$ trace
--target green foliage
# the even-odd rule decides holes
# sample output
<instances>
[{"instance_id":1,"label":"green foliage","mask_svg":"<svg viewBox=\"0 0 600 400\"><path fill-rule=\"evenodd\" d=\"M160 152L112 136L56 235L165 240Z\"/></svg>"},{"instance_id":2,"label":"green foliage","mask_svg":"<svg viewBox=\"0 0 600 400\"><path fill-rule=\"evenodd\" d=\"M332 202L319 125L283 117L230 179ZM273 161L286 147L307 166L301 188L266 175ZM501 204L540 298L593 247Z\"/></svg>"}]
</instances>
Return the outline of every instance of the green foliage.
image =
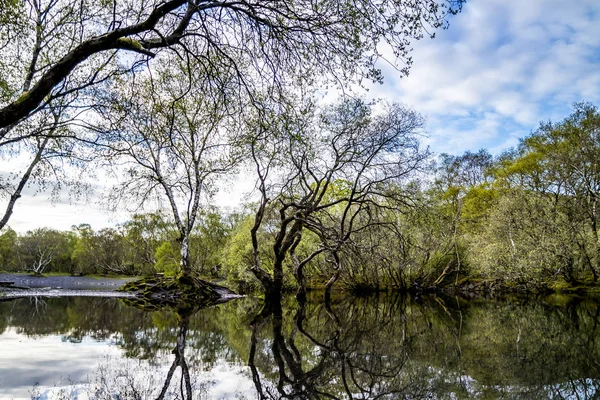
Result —
<instances>
[{"instance_id":1,"label":"green foliage","mask_svg":"<svg viewBox=\"0 0 600 400\"><path fill-rule=\"evenodd\" d=\"M259 283L249 269L252 265L252 247L250 234L250 230L254 223L254 218L246 215L231 233L222 251L223 274L232 285L238 289L243 289L240 291L246 291L259 288ZM264 245L263 251L268 252L268 248ZM263 265L265 269L269 270L269 265Z\"/></svg>"},{"instance_id":2,"label":"green foliage","mask_svg":"<svg viewBox=\"0 0 600 400\"><path fill-rule=\"evenodd\" d=\"M70 271L72 267L71 254L75 245L76 239L74 234L46 228L40 228L32 231L28 231L25 235L18 237L17 244L17 255L19 266L23 271L30 271L36 274L53 271Z\"/></svg>"},{"instance_id":3,"label":"green foliage","mask_svg":"<svg viewBox=\"0 0 600 400\"><path fill-rule=\"evenodd\" d=\"M190 250L193 267L200 273L204 275L221 276L223 265L222 261L224 249L228 241L233 229L237 227L239 216L235 214L227 215L221 214L218 209L213 209L199 213L197 224L190 238Z\"/></svg>"},{"instance_id":4,"label":"green foliage","mask_svg":"<svg viewBox=\"0 0 600 400\"><path fill-rule=\"evenodd\" d=\"M176 276L180 271L180 266L181 260L180 252L177 246L173 242L169 241L168 242L164 242L157 248L155 256L156 262L154 267L157 272L163 273L167 276Z\"/></svg>"},{"instance_id":5,"label":"green foliage","mask_svg":"<svg viewBox=\"0 0 600 400\"><path fill-rule=\"evenodd\" d=\"M130 262L133 266L137 275L145 275L154 273L155 259L156 252L161 243L166 240L174 240L177 235L176 228L162 212L156 213L134 214L131 219L122 225L124 240L123 245L127 247L130 258Z\"/></svg>"},{"instance_id":6,"label":"green foliage","mask_svg":"<svg viewBox=\"0 0 600 400\"><path fill-rule=\"evenodd\" d=\"M569 117L558 123L542 123L539 129L523 140L517 151L506 153L499 161L494 169L501 195L498 206L490 211L487 225L481 235L473 237L473 263L487 276L495 276L510 280L546 281L558 275L573 283L590 275L595 282L600 275L600 244L598 232L600 219L597 209L600 198L600 115L595 107L586 103L578 103Z\"/></svg>"},{"instance_id":7,"label":"green foliage","mask_svg":"<svg viewBox=\"0 0 600 400\"><path fill-rule=\"evenodd\" d=\"M9 271L13 270L16 266L17 256L16 252L17 238L17 234L13 229L7 228L0 236L0 270Z\"/></svg>"},{"instance_id":8,"label":"green foliage","mask_svg":"<svg viewBox=\"0 0 600 400\"><path fill-rule=\"evenodd\" d=\"M507 151L494 159L486 150L457 156L441 155L432 181L391 182L362 180L351 183L349 173L331 180L321 192L315 181L299 181L297 188L291 183L302 174L292 174L285 191L269 200L257 235L259 264L267 274L273 275L276 262L274 251L283 215L304 224L295 234L301 239L294 248L294 255L301 260L318 253L305 267L304 274L310 287L320 288L334 275L340 287L379 290L452 286L469 280L499 282L508 287L548 288L561 291L599 284L600 273L600 115L594 105L575 104L572 115L557 123L544 123L515 149ZM43 270L82 273L117 271L124 273L162 273L173 276L179 272L180 252L173 239L179 234L168 219L158 213L138 215L118 228L95 231L88 225L76 226L71 233L40 230L20 236L9 229L0 236L0 261L5 269L30 269L35 259L32 242L57 249ZM256 219L250 211L257 204L248 204L244 213L226 214L216 208L205 209L199 215L190 238L191 263L197 272L228 280L231 286L243 291L259 289L258 281L249 270L255 263L250 233ZM294 263L288 250L282 261L284 287L295 287ZM298 149L290 147L290 151L302 152L301 163L315 156L304 145L307 139L295 131ZM375 190L360 193L360 202L349 205L349 197L356 195L354 183ZM322 195L321 202L300 204L307 193ZM332 116L320 122L328 128L344 126ZM344 214L352 216L353 231L344 236L351 223L339 224ZM359 120L361 129L370 126L371 120ZM282 166L286 160L269 160Z\"/></svg>"},{"instance_id":9,"label":"green foliage","mask_svg":"<svg viewBox=\"0 0 600 400\"><path fill-rule=\"evenodd\" d=\"M470 188L464 196L462 200L461 218L465 231L470 232L476 231L486 220L492 208L495 206L500 195L499 191L488 185L479 185Z\"/></svg>"}]
</instances>

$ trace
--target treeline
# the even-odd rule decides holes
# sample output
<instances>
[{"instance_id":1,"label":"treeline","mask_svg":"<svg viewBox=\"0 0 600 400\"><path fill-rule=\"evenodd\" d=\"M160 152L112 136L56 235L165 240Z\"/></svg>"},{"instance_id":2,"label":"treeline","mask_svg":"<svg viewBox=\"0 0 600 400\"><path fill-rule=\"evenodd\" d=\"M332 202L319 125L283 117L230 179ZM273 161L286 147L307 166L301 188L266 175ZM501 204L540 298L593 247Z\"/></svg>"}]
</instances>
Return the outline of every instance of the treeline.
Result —
<instances>
[{"instance_id":1,"label":"treeline","mask_svg":"<svg viewBox=\"0 0 600 400\"><path fill-rule=\"evenodd\" d=\"M263 199L234 213L225 213L214 207L200 212L189 238L190 264L195 271L205 276L227 279L236 290L258 289L260 276L254 269L257 265L268 274L275 276L279 267L283 273L283 287L292 288L303 282L310 289L334 283L341 287L359 289L398 289L439 287L483 282L559 289L597 282L600 271L599 207L600 191L600 115L594 106L583 102L575 105L572 115L558 123L544 123L518 146L494 157L486 149L457 156L442 154L432 166L425 168L431 158L424 152L413 152L411 159L414 163L403 169L411 180L400 185L396 179L377 180L378 169L372 169L365 186L358 190L362 181L328 177L327 186L319 188L317 179L305 187L291 179L280 184L294 189L293 195L283 190L267 201L267 189L262 191ZM0 265L3 270L81 274L113 273L135 275L161 273L178 274L181 263L181 236L174 221L163 213L136 215L128 222L115 228L94 231L89 225L79 225L68 232L40 229L20 235L9 229L0 236ZM355 147L351 168L367 151ZM377 161L361 162L362 167L380 166L388 157ZM293 148L283 154L293 159L297 153ZM287 248L284 241L291 231L293 235ZM347 136L334 136L338 145ZM292 224L300 220L297 232Z\"/></svg>"},{"instance_id":2,"label":"treeline","mask_svg":"<svg viewBox=\"0 0 600 400\"><path fill-rule=\"evenodd\" d=\"M179 270L180 258L178 246L176 241L177 233L175 225L163 213L134 214L131 220L114 228L95 230L88 224L74 225L70 231L62 231L46 228L39 228L20 235L9 227L0 237L0 269L12 272L31 272L35 274L50 273L68 273L73 275L104 274L145 275L160 273L174 275ZM191 254L196 270L208 275L216 275L220 267L220 252L231 232L237 224L238 215L221 216L214 210L202 213L202 221L196 226L191 239Z\"/></svg>"},{"instance_id":3,"label":"treeline","mask_svg":"<svg viewBox=\"0 0 600 400\"><path fill-rule=\"evenodd\" d=\"M573 114L558 123L542 123L537 130L522 140L517 148L511 149L494 158L486 151L455 156L443 155L437 169L435 185L424 193L427 214L438 222L439 230L427 223L421 225L420 231L433 233L420 243L439 240L425 264L430 266L423 270L423 279L430 284L438 284L452 280L456 283L463 277L498 281L504 284L516 284L526 287L547 287L558 290L584 283L597 283L600 272L600 243L598 234L600 187L600 115L593 105L586 103L574 104Z\"/></svg>"}]
</instances>

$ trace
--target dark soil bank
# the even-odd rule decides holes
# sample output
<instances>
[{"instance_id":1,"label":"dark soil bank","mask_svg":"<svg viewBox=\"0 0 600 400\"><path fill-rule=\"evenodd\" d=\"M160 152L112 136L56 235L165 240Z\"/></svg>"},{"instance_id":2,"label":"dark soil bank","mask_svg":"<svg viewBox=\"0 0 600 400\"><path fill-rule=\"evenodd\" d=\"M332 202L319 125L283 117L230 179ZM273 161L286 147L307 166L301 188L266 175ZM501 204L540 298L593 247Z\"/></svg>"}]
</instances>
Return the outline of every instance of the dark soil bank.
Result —
<instances>
[{"instance_id":1,"label":"dark soil bank","mask_svg":"<svg viewBox=\"0 0 600 400\"><path fill-rule=\"evenodd\" d=\"M14 282L14 286L30 288L47 288L71 290L102 290L113 291L119 288L128 282L137 278L97 278L83 277L61 276L47 276L37 277L25 274L0 274L0 282Z\"/></svg>"}]
</instances>

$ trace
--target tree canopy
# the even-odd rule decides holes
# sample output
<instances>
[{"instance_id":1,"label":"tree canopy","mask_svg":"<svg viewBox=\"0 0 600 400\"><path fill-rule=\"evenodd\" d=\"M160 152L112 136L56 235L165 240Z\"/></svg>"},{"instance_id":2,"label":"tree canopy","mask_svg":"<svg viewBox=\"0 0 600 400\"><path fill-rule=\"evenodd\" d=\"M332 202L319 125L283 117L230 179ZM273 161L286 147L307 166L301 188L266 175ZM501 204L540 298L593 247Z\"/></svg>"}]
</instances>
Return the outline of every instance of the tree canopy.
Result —
<instances>
[{"instance_id":1,"label":"tree canopy","mask_svg":"<svg viewBox=\"0 0 600 400\"><path fill-rule=\"evenodd\" d=\"M383 79L375 63L382 56L383 44L389 45L401 71L406 73L410 64L410 41L430 34L428 30L444 27L447 22L447 15L460 11L463 0L373 1L288 1L250 2L193 0L147 1L54 1L33 0L23 3L8 2L0 17L4 22L0 38L0 57L4 71L0 97L0 128L10 127L38 110L50 101L90 87L120 73L138 68L149 58L160 56L196 59L199 65L194 74L205 74L215 70L233 70L237 75L239 85L243 88L266 84L281 88L291 79L307 82L322 74L327 74L345 84L346 80L362 76L377 80ZM11 19L12 13L28 17Z\"/></svg>"}]
</instances>

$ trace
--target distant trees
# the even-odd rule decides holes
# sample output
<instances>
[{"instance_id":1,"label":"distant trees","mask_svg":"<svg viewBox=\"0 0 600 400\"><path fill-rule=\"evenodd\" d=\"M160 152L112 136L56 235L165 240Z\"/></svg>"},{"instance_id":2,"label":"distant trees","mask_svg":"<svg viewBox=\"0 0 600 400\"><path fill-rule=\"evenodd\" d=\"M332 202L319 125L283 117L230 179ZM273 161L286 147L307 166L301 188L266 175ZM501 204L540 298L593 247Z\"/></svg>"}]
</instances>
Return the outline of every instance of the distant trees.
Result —
<instances>
[{"instance_id":1,"label":"distant trees","mask_svg":"<svg viewBox=\"0 0 600 400\"><path fill-rule=\"evenodd\" d=\"M171 220L158 213L134 214L132 219L117 227L94 230L88 223L72 227L71 231L58 231L46 228L37 229L20 235L9 228L0 235L0 271L29 271L36 274L48 272L58 272L76 275L99 274L148 275L160 272L177 273L180 269L180 250L176 243L177 229ZM191 236L191 242L195 245L199 243L211 244L209 252L201 248L191 247L191 259L206 259L203 263L196 264L195 271L206 274L216 274L225 243L229 239L230 228L217 232L195 231ZM213 224L216 218L226 220L228 217L213 212L206 222L203 215L201 224Z\"/></svg>"},{"instance_id":2,"label":"distant trees","mask_svg":"<svg viewBox=\"0 0 600 400\"><path fill-rule=\"evenodd\" d=\"M134 246L127 242L122 229L105 228L96 232L92 231L91 227L85 225L77 227L78 238L77 243L72 255L72 258L77 267L79 273L128 274L130 275L135 273L132 254L132 250Z\"/></svg>"},{"instance_id":3,"label":"distant trees","mask_svg":"<svg viewBox=\"0 0 600 400\"><path fill-rule=\"evenodd\" d=\"M596 107L587 103L576 103L572 114L559 123L542 123L539 129L523 140L518 148L502 157L494 168L497 186L502 196L499 205L504 210L498 213L493 209L490 227L505 232L505 239L492 241L503 254L511 256L512 269L519 267L519 276L541 278L560 275L570 282L589 276L596 283L600 274L600 251L598 210L600 189L600 115Z\"/></svg>"},{"instance_id":4,"label":"distant trees","mask_svg":"<svg viewBox=\"0 0 600 400\"><path fill-rule=\"evenodd\" d=\"M156 251L160 245L175 238L177 234L176 229L173 225L171 219L164 212L154 212L152 213L134 214L131 218L122 225L122 229L125 243L129 246L130 250L131 262L137 271L143 271L146 273L151 273L155 267L156 261Z\"/></svg>"},{"instance_id":5,"label":"distant trees","mask_svg":"<svg viewBox=\"0 0 600 400\"><path fill-rule=\"evenodd\" d=\"M29 232L25 235L18 238L17 245L17 256L19 264L23 266L25 270L30 271L36 275L40 275L52 266L56 269L68 268L71 261L70 259L71 249L73 242L71 235L66 235L58 231L46 228L40 228Z\"/></svg>"}]
</instances>

